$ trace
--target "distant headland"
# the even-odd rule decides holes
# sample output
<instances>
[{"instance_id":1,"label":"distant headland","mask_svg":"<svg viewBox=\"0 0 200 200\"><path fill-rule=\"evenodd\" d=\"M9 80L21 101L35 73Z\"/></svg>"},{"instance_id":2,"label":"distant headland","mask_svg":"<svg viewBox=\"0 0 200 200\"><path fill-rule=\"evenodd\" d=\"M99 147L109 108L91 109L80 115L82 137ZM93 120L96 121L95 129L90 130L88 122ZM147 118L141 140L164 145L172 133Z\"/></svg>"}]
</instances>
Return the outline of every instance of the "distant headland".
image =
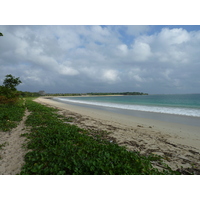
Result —
<instances>
[{"instance_id":1,"label":"distant headland","mask_svg":"<svg viewBox=\"0 0 200 200\"><path fill-rule=\"evenodd\" d=\"M127 92L111 93L105 93L97 92L99 93L95 92L96 93L90 92L92 93L54 93L50 94L46 93L45 96L107 96L122 95L148 95L148 93L138 92Z\"/></svg>"}]
</instances>

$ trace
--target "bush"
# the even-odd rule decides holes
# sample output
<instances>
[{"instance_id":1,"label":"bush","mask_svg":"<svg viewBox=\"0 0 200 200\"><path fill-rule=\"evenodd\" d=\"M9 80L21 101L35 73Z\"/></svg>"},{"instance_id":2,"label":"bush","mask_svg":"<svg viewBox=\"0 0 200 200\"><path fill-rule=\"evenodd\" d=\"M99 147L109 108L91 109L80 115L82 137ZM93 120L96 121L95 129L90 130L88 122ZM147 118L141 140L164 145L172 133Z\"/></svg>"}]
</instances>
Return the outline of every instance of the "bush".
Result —
<instances>
[{"instance_id":1,"label":"bush","mask_svg":"<svg viewBox=\"0 0 200 200\"><path fill-rule=\"evenodd\" d=\"M5 76L7 77L5 78L2 86L0 86L0 104L13 104L17 103L18 99L19 101L19 96L20 94L16 89L15 87L21 83L21 80L20 82L19 77L17 78L14 77L10 74Z\"/></svg>"}]
</instances>

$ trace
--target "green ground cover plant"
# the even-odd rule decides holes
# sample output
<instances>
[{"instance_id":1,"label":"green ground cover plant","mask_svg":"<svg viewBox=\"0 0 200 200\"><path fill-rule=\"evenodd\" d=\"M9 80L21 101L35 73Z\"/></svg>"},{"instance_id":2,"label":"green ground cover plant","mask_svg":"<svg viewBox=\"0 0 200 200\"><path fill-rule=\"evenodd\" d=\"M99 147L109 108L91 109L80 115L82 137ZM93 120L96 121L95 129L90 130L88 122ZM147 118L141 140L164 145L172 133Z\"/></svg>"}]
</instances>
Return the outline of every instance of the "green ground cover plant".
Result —
<instances>
[{"instance_id":1,"label":"green ground cover plant","mask_svg":"<svg viewBox=\"0 0 200 200\"><path fill-rule=\"evenodd\" d=\"M25 147L30 151L25 156L25 163L21 171L20 175L119 175L164 174L180 174L177 172L171 170L168 166L166 170L160 171L152 166L151 161L161 159L157 156L142 156L137 152L130 152L116 144L105 140L101 137L91 137L89 131L70 124L64 123L67 119L58 115L56 109L47 107L32 101L31 99L27 99L26 106L31 113L28 117L26 123L31 129L29 133L24 134L22 135L28 139Z\"/></svg>"},{"instance_id":2,"label":"green ground cover plant","mask_svg":"<svg viewBox=\"0 0 200 200\"><path fill-rule=\"evenodd\" d=\"M10 131L11 129L16 127L18 123L22 120L22 118L24 115L25 110L25 106L23 104L24 101L22 99L17 102L18 103L12 104L0 104L0 131Z\"/></svg>"}]
</instances>

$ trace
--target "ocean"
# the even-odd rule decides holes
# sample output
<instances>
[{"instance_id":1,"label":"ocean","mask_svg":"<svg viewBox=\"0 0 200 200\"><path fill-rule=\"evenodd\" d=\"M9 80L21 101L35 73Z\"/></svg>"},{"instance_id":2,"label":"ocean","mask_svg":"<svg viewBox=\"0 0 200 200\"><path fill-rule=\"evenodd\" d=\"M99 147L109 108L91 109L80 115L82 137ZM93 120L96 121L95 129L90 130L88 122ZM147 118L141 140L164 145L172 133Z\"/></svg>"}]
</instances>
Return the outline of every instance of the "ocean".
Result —
<instances>
[{"instance_id":1,"label":"ocean","mask_svg":"<svg viewBox=\"0 0 200 200\"><path fill-rule=\"evenodd\" d=\"M99 106L107 108L112 108L121 109L129 111L142 111L154 113L159 113L176 115L185 116L196 117L200 117L200 94L180 94L174 95L144 95L122 96L99 96L77 97L56 97L53 99L68 103L75 103L77 104Z\"/></svg>"}]
</instances>

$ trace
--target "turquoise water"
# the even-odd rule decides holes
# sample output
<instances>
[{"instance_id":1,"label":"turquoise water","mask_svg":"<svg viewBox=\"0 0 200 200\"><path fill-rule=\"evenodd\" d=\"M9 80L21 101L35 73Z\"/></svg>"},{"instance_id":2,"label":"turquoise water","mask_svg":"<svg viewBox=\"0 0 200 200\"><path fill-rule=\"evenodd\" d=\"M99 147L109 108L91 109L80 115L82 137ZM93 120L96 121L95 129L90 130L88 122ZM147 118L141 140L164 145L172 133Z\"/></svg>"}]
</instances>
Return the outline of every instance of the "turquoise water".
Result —
<instances>
[{"instance_id":1,"label":"turquoise water","mask_svg":"<svg viewBox=\"0 0 200 200\"><path fill-rule=\"evenodd\" d=\"M148 95L120 96L105 96L83 97L64 97L54 98L61 101L66 102L72 102L76 103L93 105L124 109L150 112L161 113L181 115L189 116L200 117L200 94L187 94L179 95L181 94L177 95Z\"/></svg>"}]
</instances>

